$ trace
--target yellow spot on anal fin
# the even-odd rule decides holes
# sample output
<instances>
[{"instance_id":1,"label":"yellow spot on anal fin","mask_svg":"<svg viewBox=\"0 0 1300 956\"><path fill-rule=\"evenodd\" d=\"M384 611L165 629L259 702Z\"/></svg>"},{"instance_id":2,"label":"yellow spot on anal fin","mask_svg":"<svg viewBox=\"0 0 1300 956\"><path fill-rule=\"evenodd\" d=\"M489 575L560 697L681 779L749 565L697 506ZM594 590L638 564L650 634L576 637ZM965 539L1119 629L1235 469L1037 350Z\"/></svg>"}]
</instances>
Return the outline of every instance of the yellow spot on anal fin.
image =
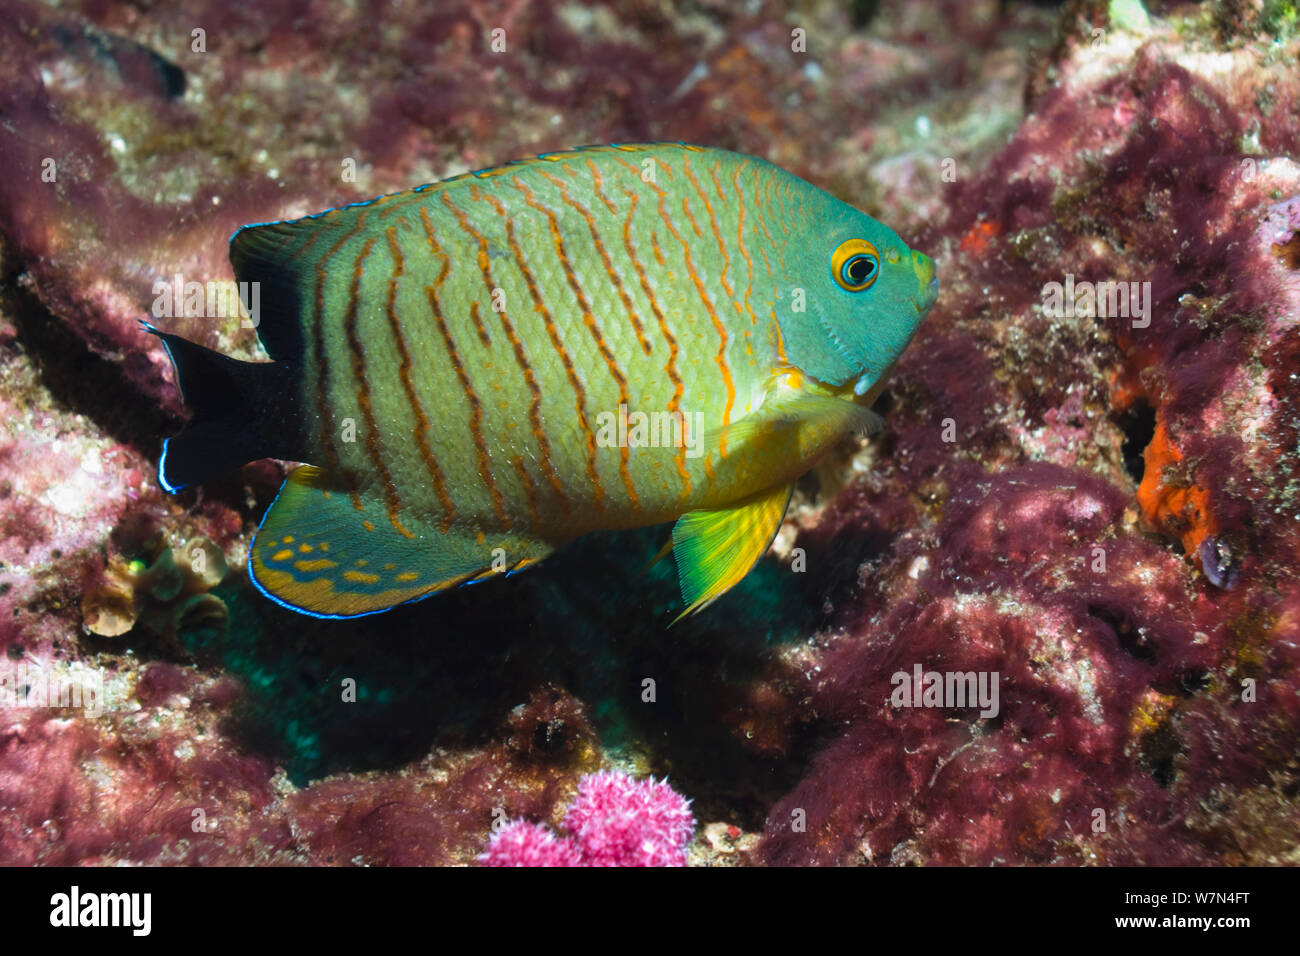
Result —
<instances>
[{"instance_id":1,"label":"yellow spot on anal fin","mask_svg":"<svg viewBox=\"0 0 1300 956\"><path fill-rule=\"evenodd\" d=\"M672 535L672 546L685 608L673 623L706 607L741 581L768 548L780 527L794 486L774 487L724 509L692 511L682 516L675 524Z\"/></svg>"},{"instance_id":2,"label":"yellow spot on anal fin","mask_svg":"<svg viewBox=\"0 0 1300 956\"><path fill-rule=\"evenodd\" d=\"M317 559L315 560L302 560L295 562L294 567L301 572L308 573L317 571L326 570L337 567L337 562L327 559Z\"/></svg>"},{"instance_id":3,"label":"yellow spot on anal fin","mask_svg":"<svg viewBox=\"0 0 1300 956\"><path fill-rule=\"evenodd\" d=\"M401 583L407 583L416 580L420 575L416 572L405 572L396 576L395 580Z\"/></svg>"},{"instance_id":4,"label":"yellow spot on anal fin","mask_svg":"<svg viewBox=\"0 0 1300 956\"><path fill-rule=\"evenodd\" d=\"M343 578L353 582L370 584L377 583L380 579L380 575L349 570L343 573Z\"/></svg>"},{"instance_id":5,"label":"yellow spot on anal fin","mask_svg":"<svg viewBox=\"0 0 1300 956\"><path fill-rule=\"evenodd\" d=\"M309 553L314 550L312 545L307 543L299 544L299 551L302 553Z\"/></svg>"},{"instance_id":6,"label":"yellow spot on anal fin","mask_svg":"<svg viewBox=\"0 0 1300 956\"><path fill-rule=\"evenodd\" d=\"M277 552L272 556L272 561L286 561L292 558L294 553L291 549L284 549Z\"/></svg>"}]
</instances>

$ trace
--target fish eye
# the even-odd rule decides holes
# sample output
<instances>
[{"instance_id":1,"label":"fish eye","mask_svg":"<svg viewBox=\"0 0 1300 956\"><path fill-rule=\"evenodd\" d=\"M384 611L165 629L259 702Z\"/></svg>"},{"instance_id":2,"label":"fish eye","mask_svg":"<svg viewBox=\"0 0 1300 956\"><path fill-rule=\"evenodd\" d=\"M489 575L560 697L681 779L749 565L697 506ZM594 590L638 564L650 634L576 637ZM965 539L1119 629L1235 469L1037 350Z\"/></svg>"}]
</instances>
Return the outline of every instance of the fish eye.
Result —
<instances>
[{"instance_id":1,"label":"fish eye","mask_svg":"<svg viewBox=\"0 0 1300 956\"><path fill-rule=\"evenodd\" d=\"M861 254L853 257L846 262L842 270L843 276L848 283L855 286L865 286L873 275L877 266L875 261L871 256Z\"/></svg>"},{"instance_id":2,"label":"fish eye","mask_svg":"<svg viewBox=\"0 0 1300 956\"><path fill-rule=\"evenodd\" d=\"M846 291L857 292L863 291L873 284L879 274L879 255L875 247L868 241L861 239L849 239L840 244L834 251L831 258L831 273L837 284Z\"/></svg>"}]
</instances>

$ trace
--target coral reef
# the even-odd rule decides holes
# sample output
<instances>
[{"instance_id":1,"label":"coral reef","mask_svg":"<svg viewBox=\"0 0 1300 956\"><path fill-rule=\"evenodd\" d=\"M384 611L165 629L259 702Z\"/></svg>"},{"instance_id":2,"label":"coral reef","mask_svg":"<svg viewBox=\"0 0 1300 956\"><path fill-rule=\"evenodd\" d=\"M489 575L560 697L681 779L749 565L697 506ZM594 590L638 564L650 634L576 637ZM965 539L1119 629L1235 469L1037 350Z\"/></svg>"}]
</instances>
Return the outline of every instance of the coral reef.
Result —
<instances>
[{"instance_id":1,"label":"coral reef","mask_svg":"<svg viewBox=\"0 0 1300 956\"><path fill-rule=\"evenodd\" d=\"M1300 39L1293 2L1194 2L1019 4L946 0L900 4L662 2L360 7L340 2L172 6L16 0L0 24L0 114L0 414L0 863L474 864L495 820L520 820L495 835L484 862L627 862L647 815L609 813L631 798L657 808L657 861L695 864L1267 864L1300 862L1300 580ZM666 563L645 569L665 530L588 537L534 570L348 625L304 619L260 599L244 573L249 536L284 475L268 461L172 499L153 480L160 442L184 414L163 353L136 325L170 283L228 281L225 237L244 222L300 214L575 142L696 140L769 157L880 218L937 260L943 294L877 406L889 427L872 440L851 439L801 484L771 556L709 612L666 631L678 595ZM237 314L185 314L173 300L167 328L241 358L259 351ZM930 674L983 677L985 697L926 700ZM652 774L692 795L691 811L647 781Z\"/></svg>"},{"instance_id":2,"label":"coral reef","mask_svg":"<svg viewBox=\"0 0 1300 956\"><path fill-rule=\"evenodd\" d=\"M827 602L833 609L817 648L796 654L818 717L841 729L771 813L758 857L773 863L1272 863L1296 860L1296 651L1300 553L1296 482L1297 271L1289 256L1300 171L1293 159L1299 86L1286 58L1248 43L1218 52L1192 28L1203 11L1178 24L1157 21L1092 42L1066 18L1051 75L1018 134L982 174L954 184L951 216L932 232L948 249L940 311L899 365L887 455L870 454L867 479L840 497L804 536L810 562L833 559L827 544L878 526L898 533L886 553ZM974 708L905 709L890 704L894 674L927 670L1000 676L1001 707L987 720ZM1051 310L1045 288L1069 282L1135 282L1148 308Z\"/></svg>"},{"instance_id":3,"label":"coral reef","mask_svg":"<svg viewBox=\"0 0 1300 956\"><path fill-rule=\"evenodd\" d=\"M488 866L686 866L685 848L694 835L694 820L687 801L668 786L667 781L635 780L625 773L603 771L583 778L561 824L567 835L559 838L545 826L520 820L508 822L492 835L487 849L479 858Z\"/></svg>"}]
</instances>

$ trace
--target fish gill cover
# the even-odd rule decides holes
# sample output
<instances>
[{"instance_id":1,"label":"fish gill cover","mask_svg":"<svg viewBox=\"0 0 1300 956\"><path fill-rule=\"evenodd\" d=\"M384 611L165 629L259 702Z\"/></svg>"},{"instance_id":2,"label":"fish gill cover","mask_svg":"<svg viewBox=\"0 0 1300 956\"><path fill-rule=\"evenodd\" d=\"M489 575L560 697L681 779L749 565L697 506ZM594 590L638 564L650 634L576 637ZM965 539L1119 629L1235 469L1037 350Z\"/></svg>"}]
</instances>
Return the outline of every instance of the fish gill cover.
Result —
<instances>
[{"instance_id":1,"label":"fish gill cover","mask_svg":"<svg viewBox=\"0 0 1300 956\"><path fill-rule=\"evenodd\" d=\"M565 811L603 771L685 805L698 826L664 841L664 858L695 864L1276 864L1300 862L1300 574L1300 84L1296 5L1283 2L858 3L409 4L234 2L163 5L5 0L0 36L0 863L458 864L515 841L527 859L579 862ZM569 502L584 535L550 536L524 555L490 536L560 502L577 471L620 493L722 462L722 443L768 432L703 428L714 457L669 446L657 471L617 446L596 460L576 418L543 403L651 349L645 382L624 374L627 397L671 395L699 405L726 426L755 383L722 372L788 345L785 387L813 384L885 421L837 419L832 441L746 493L770 492L740 529L705 518L687 528L743 540L749 559L678 572L692 557L668 523L593 519L595 500ZM899 355L833 310L795 324L792 287L751 320L744 292L780 258L763 230L807 233L800 289L851 292L889 262L880 235L837 235L834 216L767 220L722 195L736 185L676 146L660 199L631 151L637 183L619 195L605 167L542 161L517 189L495 172L509 161L586 144L695 144L767 162L810 185L799 209L834 199L932 259L942 290ZM325 600L308 580L334 558L289 522L264 557L253 535L297 461L328 470L275 428L349 419L358 439L333 450L368 457L357 486L300 483L324 495L292 512L308 528L335 530L326 508L361 509L394 542L336 588L428 570L399 529L436 536L448 504L479 519L484 543L536 564L354 622L308 617L269 599L325 614L375 609ZM400 409L416 423L417 358L363 330L417 314L400 280L441 272L417 209L400 231L354 229L371 199L473 172L431 229L462 232L456 267L472 279L517 262L501 313L486 289L444 323L426 296L416 348L443 351L437 397L421 396L429 430L463 442L449 469L461 483L500 473L513 495L428 477L423 518L400 477L428 463L417 440L395 456L366 450ZM372 397L272 407L227 364L224 388L179 381L156 329L245 364L294 359L352 376L357 361L388 369ZM228 236L249 224L295 220L330 209L349 264L309 275L249 267L328 237L270 232L231 267ZM225 422L211 474L172 495L157 479L164 439L205 420ZM585 339L580 356L530 380L513 355L550 346L544 314ZM476 440L468 384L489 424L505 399L533 446ZM663 328L683 328L684 295L710 293L720 311L669 345L650 298L672 288ZM338 321L330 333L241 310L318 304ZM451 363L447 339L478 341L479 330L511 364ZM534 290L517 263L549 244L552 265ZM766 429L789 430L809 409L775 403ZM625 428L618 377L599 399ZM625 336L602 350L596 335L620 312ZM509 187L533 217L499 215ZM444 579L477 580L484 565L459 562ZM571 273L556 241L588 250ZM929 285L898 248L920 301ZM500 316L534 323L513 337Z\"/></svg>"}]
</instances>

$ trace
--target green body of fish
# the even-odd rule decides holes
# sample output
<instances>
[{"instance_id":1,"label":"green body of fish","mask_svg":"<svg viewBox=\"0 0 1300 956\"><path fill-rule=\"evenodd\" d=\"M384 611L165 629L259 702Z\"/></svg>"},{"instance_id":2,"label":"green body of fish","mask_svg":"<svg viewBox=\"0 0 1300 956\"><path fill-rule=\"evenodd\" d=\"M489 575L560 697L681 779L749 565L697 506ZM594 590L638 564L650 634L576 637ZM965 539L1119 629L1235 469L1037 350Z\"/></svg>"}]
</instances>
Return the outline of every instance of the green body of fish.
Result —
<instances>
[{"instance_id":1,"label":"green body of fish","mask_svg":"<svg viewBox=\"0 0 1300 956\"><path fill-rule=\"evenodd\" d=\"M260 283L259 334L274 363L237 363L162 332L196 419L166 446L159 474L171 491L258 456L310 462L292 474L251 545L250 571L263 592L306 614L345 617L371 613L468 581L524 567L585 532L677 521L672 541L688 612L702 607L742 578L778 530L793 481L846 430L869 423L867 406L937 295L933 264L879 223L767 162L723 151L675 144L588 148L545 156L298 220L247 227L231 240L237 280ZM240 390L245 408L231 408L230 389Z\"/></svg>"}]
</instances>

